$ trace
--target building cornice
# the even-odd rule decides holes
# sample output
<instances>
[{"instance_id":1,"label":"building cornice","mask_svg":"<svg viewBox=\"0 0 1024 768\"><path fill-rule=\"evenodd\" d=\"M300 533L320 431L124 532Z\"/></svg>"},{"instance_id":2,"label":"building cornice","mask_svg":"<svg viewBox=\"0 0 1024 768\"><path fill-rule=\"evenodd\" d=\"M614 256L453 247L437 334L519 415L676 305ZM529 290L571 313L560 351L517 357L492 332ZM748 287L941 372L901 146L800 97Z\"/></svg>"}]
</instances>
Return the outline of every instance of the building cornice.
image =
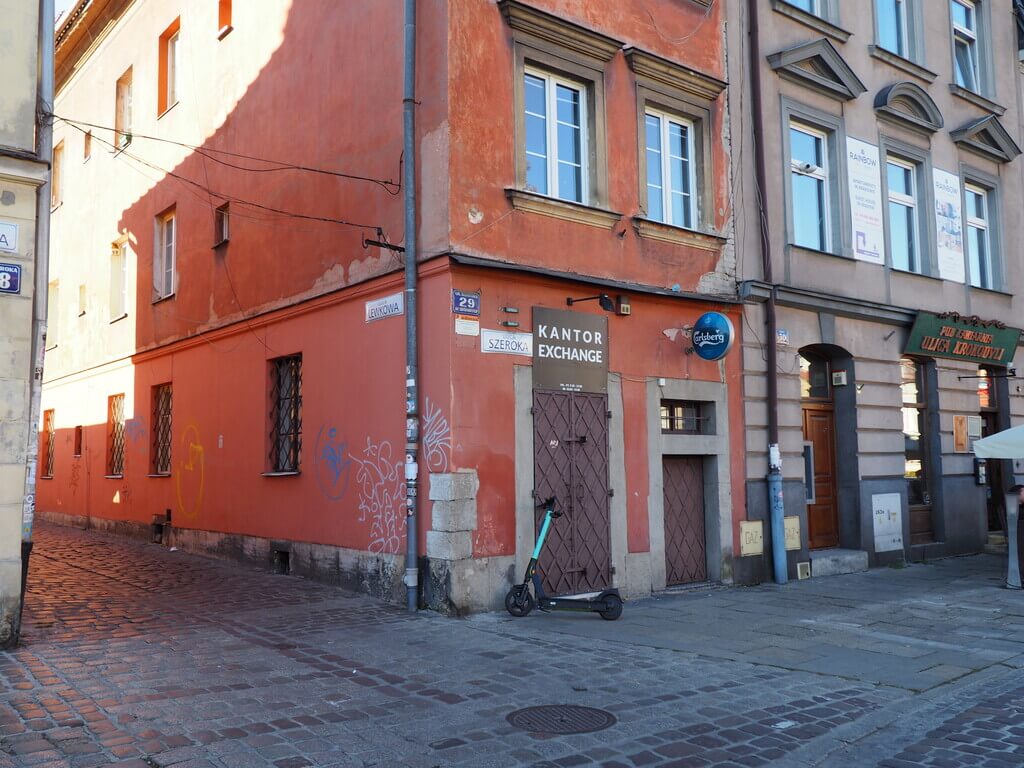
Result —
<instances>
[{"instance_id":1,"label":"building cornice","mask_svg":"<svg viewBox=\"0 0 1024 768\"><path fill-rule=\"evenodd\" d=\"M776 304L780 306L830 314L893 325L906 326L911 325L916 317L918 310L840 296L834 294L782 285L772 285L763 281L749 280L739 284L739 294L741 299L748 303L760 303L765 301L774 293Z\"/></svg>"}]
</instances>

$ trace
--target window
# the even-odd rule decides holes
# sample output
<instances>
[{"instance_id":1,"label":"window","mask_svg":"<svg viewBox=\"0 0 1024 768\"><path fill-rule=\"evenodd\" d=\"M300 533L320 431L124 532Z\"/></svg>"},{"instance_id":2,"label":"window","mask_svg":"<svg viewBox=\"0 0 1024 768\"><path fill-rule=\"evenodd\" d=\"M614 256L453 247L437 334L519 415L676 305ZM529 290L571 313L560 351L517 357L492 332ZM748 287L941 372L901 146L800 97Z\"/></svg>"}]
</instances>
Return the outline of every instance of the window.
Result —
<instances>
[{"instance_id":1,"label":"window","mask_svg":"<svg viewBox=\"0 0 1024 768\"><path fill-rule=\"evenodd\" d=\"M110 301L110 320L113 321L123 317L127 314L127 258L128 246L127 242L115 242L111 248L109 293Z\"/></svg>"},{"instance_id":2,"label":"window","mask_svg":"<svg viewBox=\"0 0 1024 768\"><path fill-rule=\"evenodd\" d=\"M215 217L214 222L215 226L214 247L224 244L229 240L230 232L229 204L225 203L215 210Z\"/></svg>"},{"instance_id":3,"label":"window","mask_svg":"<svg viewBox=\"0 0 1024 768\"><path fill-rule=\"evenodd\" d=\"M970 184L965 184L966 220L967 233L966 244L968 256L970 285L977 287L991 289L995 287L992 241L990 234L990 215L989 192L983 188Z\"/></svg>"},{"instance_id":4,"label":"window","mask_svg":"<svg viewBox=\"0 0 1024 768\"><path fill-rule=\"evenodd\" d=\"M969 0L951 0L951 13L953 32L954 54L954 72L956 84L971 91L980 92L980 75L978 51L977 5Z\"/></svg>"},{"instance_id":5,"label":"window","mask_svg":"<svg viewBox=\"0 0 1024 768\"><path fill-rule=\"evenodd\" d=\"M979 411L998 411L998 407L996 399L995 380L991 369L985 367L981 367L977 370Z\"/></svg>"},{"instance_id":6,"label":"window","mask_svg":"<svg viewBox=\"0 0 1024 768\"><path fill-rule=\"evenodd\" d=\"M83 444L83 426L79 425L74 428L74 436L73 457L81 457Z\"/></svg>"},{"instance_id":7,"label":"window","mask_svg":"<svg viewBox=\"0 0 1024 768\"><path fill-rule=\"evenodd\" d=\"M157 112L159 116L177 103L179 94L179 61L180 19L176 19L160 37L159 44L158 77L159 77L158 88Z\"/></svg>"},{"instance_id":8,"label":"window","mask_svg":"<svg viewBox=\"0 0 1024 768\"><path fill-rule=\"evenodd\" d=\"M155 475L167 475L171 473L172 419L172 386L169 382L152 388L152 435L151 458L151 473Z\"/></svg>"},{"instance_id":9,"label":"window","mask_svg":"<svg viewBox=\"0 0 1024 768\"><path fill-rule=\"evenodd\" d=\"M57 346L59 337L60 299L59 282L55 281L48 284L47 299L47 318L46 341L46 348L51 349Z\"/></svg>"},{"instance_id":10,"label":"window","mask_svg":"<svg viewBox=\"0 0 1024 768\"><path fill-rule=\"evenodd\" d=\"M801 352L799 357L800 371L801 396L802 400L831 400L832 396L830 377L830 366L828 360L811 352Z\"/></svg>"},{"instance_id":11,"label":"window","mask_svg":"<svg viewBox=\"0 0 1024 768\"><path fill-rule=\"evenodd\" d=\"M78 317L83 317L86 313L87 299L86 292L86 288L85 284L80 284L78 290Z\"/></svg>"},{"instance_id":12,"label":"window","mask_svg":"<svg viewBox=\"0 0 1024 768\"><path fill-rule=\"evenodd\" d=\"M830 197L830 180L828 162L828 137L825 133L801 124L790 123L790 156L792 195L793 227L792 241L797 245L821 251L829 251L831 246Z\"/></svg>"},{"instance_id":13,"label":"window","mask_svg":"<svg viewBox=\"0 0 1024 768\"><path fill-rule=\"evenodd\" d=\"M131 142L132 134L132 69L130 68L117 80L116 87L115 122L115 143L117 148L124 148Z\"/></svg>"},{"instance_id":14,"label":"window","mask_svg":"<svg viewBox=\"0 0 1024 768\"><path fill-rule=\"evenodd\" d=\"M47 478L52 478L54 474L55 430L55 411L51 409L45 411L43 415L43 430L40 461L40 465L42 472L42 477Z\"/></svg>"},{"instance_id":15,"label":"window","mask_svg":"<svg viewBox=\"0 0 1024 768\"><path fill-rule=\"evenodd\" d=\"M815 15L820 15L820 7L819 0L787 0L788 3L809 13Z\"/></svg>"},{"instance_id":16,"label":"window","mask_svg":"<svg viewBox=\"0 0 1024 768\"><path fill-rule=\"evenodd\" d=\"M124 393L108 397L107 434L107 453L106 472L107 476L122 476L124 472L125 442Z\"/></svg>"},{"instance_id":17,"label":"window","mask_svg":"<svg viewBox=\"0 0 1024 768\"><path fill-rule=\"evenodd\" d=\"M903 428L905 448L905 478L907 483L908 501L911 508L911 543L923 543L934 540L930 510L932 502L928 477L929 461L928 438L930 434L926 400L925 366L922 362L904 357L901 361L901 381Z\"/></svg>"},{"instance_id":18,"label":"window","mask_svg":"<svg viewBox=\"0 0 1024 768\"><path fill-rule=\"evenodd\" d=\"M876 9L878 44L889 51L905 58L910 58L908 13L910 0L876 0Z\"/></svg>"},{"instance_id":19,"label":"window","mask_svg":"<svg viewBox=\"0 0 1024 768\"><path fill-rule=\"evenodd\" d=\"M272 472L298 472L300 463L301 441L301 367L302 359L301 355L293 355L270 360L270 467Z\"/></svg>"},{"instance_id":20,"label":"window","mask_svg":"<svg viewBox=\"0 0 1024 768\"><path fill-rule=\"evenodd\" d=\"M219 0L218 5L218 39L221 39L229 33L232 29L232 0Z\"/></svg>"},{"instance_id":21,"label":"window","mask_svg":"<svg viewBox=\"0 0 1024 768\"><path fill-rule=\"evenodd\" d=\"M695 401L663 400L660 407L661 428L663 433L682 434L705 434L708 418L704 413L704 404Z\"/></svg>"},{"instance_id":22,"label":"window","mask_svg":"<svg viewBox=\"0 0 1024 768\"><path fill-rule=\"evenodd\" d=\"M697 222L695 157L694 150L694 127L692 122L649 110L645 114L647 193L647 214L650 219L685 228L694 228Z\"/></svg>"},{"instance_id":23,"label":"window","mask_svg":"<svg viewBox=\"0 0 1024 768\"><path fill-rule=\"evenodd\" d=\"M588 183L586 161L586 90L582 85L535 70L527 70L524 76L524 102L526 190L532 192L584 204L588 202L586 191Z\"/></svg>"},{"instance_id":24,"label":"window","mask_svg":"<svg viewBox=\"0 0 1024 768\"><path fill-rule=\"evenodd\" d=\"M174 209L157 217L155 229L154 272L153 276L154 290L156 300L166 298L174 294L176 287L175 273L176 231L176 219Z\"/></svg>"},{"instance_id":25,"label":"window","mask_svg":"<svg viewBox=\"0 0 1024 768\"><path fill-rule=\"evenodd\" d=\"M90 130L84 134L83 147L83 161L89 160L91 156L92 132Z\"/></svg>"},{"instance_id":26,"label":"window","mask_svg":"<svg viewBox=\"0 0 1024 768\"><path fill-rule=\"evenodd\" d=\"M920 256L918 206L917 169L914 164L890 157L887 160L887 172L890 248L893 268L916 273L923 273L923 264Z\"/></svg>"},{"instance_id":27,"label":"window","mask_svg":"<svg viewBox=\"0 0 1024 768\"><path fill-rule=\"evenodd\" d=\"M53 151L51 173L51 209L58 207L62 202L63 167L64 143L62 140L54 147Z\"/></svg>"}]
</instances>

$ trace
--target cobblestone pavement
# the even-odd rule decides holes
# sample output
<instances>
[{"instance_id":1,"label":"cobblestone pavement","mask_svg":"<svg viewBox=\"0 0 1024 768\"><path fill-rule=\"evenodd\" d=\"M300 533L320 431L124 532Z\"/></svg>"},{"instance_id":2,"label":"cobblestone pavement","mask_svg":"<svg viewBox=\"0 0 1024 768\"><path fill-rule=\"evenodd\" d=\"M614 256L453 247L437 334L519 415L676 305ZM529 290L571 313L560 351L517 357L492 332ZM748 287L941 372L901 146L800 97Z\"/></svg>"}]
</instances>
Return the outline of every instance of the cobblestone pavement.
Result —
<instances>
[{"instance_id":1,"label":"cobblestone pavement","mask_svg":"<svg viewBox=\"0 0 1024 768\"><path fill-rule=\"evenodd\" d=\"M1024 594L999 588L1000 559L989 556L946 560L928 565L750 589L704 589L628 603L622 619L613 623L591 616L537 614L518 621L495 613L462 620L405 612L326 586L90 532L40 525L33 557L22 647L0 655L0 766L221 766L360 766L505 766L634 768L638 766L1024 766ZM567 736L522 732L505 720L512 710L535 704L578 704L610 711L618 721L605 731Z\"/></svg>"}]
</instances>

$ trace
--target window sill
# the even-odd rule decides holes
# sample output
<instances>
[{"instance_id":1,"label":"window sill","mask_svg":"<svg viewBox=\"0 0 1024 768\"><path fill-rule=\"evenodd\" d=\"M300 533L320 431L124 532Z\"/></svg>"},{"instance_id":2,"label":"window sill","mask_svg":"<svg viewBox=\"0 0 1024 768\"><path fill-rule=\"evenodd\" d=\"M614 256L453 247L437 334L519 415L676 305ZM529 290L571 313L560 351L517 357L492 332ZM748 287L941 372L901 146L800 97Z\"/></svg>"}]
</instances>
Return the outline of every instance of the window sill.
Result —
<instances>
[{"instance_id":1,"label":"window sill","mask_svg":"<svg viewBox=\"0 0 1024 768\"><path fill-rule=\"evenodd\" d=\"M725 243L727 239L714 233L680 227L639 216L634 216L633 221L634 228L640 237L687 246L709 251L718 252Z\"/></svg>"},{"instance_id":2,"label":"window sill","mask_svg":"<svg viewBox=\"0 0 1024 768\"><path fill-rule=\"evenodd\" d=\"M51 206L50 210L51 214L55 212L60 208L61 208L63 204L62 200L55 204L56 205L51 205Z\"/></svg>"},{"instance_id":3,"label":"window sill","mask_svg":"<svg viewBox=\"0 0 1024 768\"><path fill-rule=\"evenodd\" d=\"M971 290L1013 299L1016 295L1003 289L993 288L986 288L981 286L969 285Z\"/></svg>"},{"instance_id":4,"label":"window sill","mask_svg":"<svg viewBox=\"0 0 1024 768\"><path fill-rule=\"evenodd\" d=\"M157 117L158 121L176 107L179 102L180 101L176 101L165 108L162 112L158 113Z\"/></svg>"},{"instance_id":5,"label":"window sill","mask_svg":"<svg viewBox=\"0 0 1024 768\"><path fill-rule=\"evenodd\" d=\"M896 274L942 282L944 279L937 275L928 274L906 270L894 267L891 267L891 271Z\"/></svg>"},{"instance_id":6,"label":"window sill","mask_svg":"<svg viewBox=\"0 0 1024 768\"><path fill-rule=\"evenodd\" d=\"M229 238L223 238L212 245L212 250L218 250L223 248L227 246L229 242Z\"/></svg>"},{"instance_id":7,"label":"window sill","mask_svg":"<svg viewBox=\"0 0 1024 768\"><path fill-rule=\"evenodd\" d=\"M783 0L772 0L772 6L773 10L793 20L834 39L844 44L852 36L850 32L822 18L807 12Z\"/></svg>"},{"instance_id":8,"label":"window sill","mask_svg":"<svg viewBox=\"0 0 1024 768\"><path fill-rule=\"evenodd\" d=\"M124 475L122 474L115 474L111 475L104 475L104 479L123 479Z\"/></svg>"},{"instance_id":9,"label":"window sill","mask_svg":"<svg viewBox=\"0 0 1024 768\"><path fill-rule=\"evenodd\" d=\"M557 199L517 189L507 188L505 192L514 209L575 222L604 229L609 229L622 218L622 214L591 206Z\"/></svg>"},{"instance_id":10,"label":"window sill","mask_svg":"<svg viewBox=\"0 0 1024 768\"><path fill-rule=\"evenodd\" d=\"M39 479L44 480L52 480L54 479L54 475L41 475L40 474Z\"/></svg>"},{"instance_id":11,"label":"window sill","mask_svg":"<svg viewBox=\"0 0 1024 768\"><path fill-rule=\"evenodd\" d=\"M118 156L120 153L124 152L129 148L131 144L131 140L129 138L128 140L119 145L115 146L114 152L113 153L114 157Z\"/></svg>"},{"instance_id":12,"label":"window sill","mask_svg":"<svg viewBox=\"0 0 1024 768\"><path fill-rule=\"evenodd\" d=\"M831 257L834 258L845 259L851 261L856 261L855 259L842 253L827 251L805 246L791 242L786 245L787 250L792 251L796 251L804 253ZM866 262L857 262L860 263L868 263Z\"/></svg>"},{"instance_id":13,"label":"window sill","mask_svg":"<svg viewBox=\"0 0 1024 768\"><path fill-rule=\"evenodd\" d=\"M223 27L218 31L217 37L218 41L223 39L233 30L233 26L229 24Z\"/></svg>"},{"instance_id":14,"label":"window sill","mask_svg":"<svg viewBox=\"0 0 1024 768\"><path fill-rule=\"evenodd\" d=\"M86 313L85 311L80 311L77 316L79 318L85 317Z\"/></svg>"},{"instance_id":15,"label":"window sill","mask_svg":"<svg viewBox=\"0 0 1024 768\"><path fill-rule=\"evenodd\" d=\"M937 74L910 60L877 45L868 45L869 52L872 57L888 64L893 67L928 83L932 82L937 78Z\"/></svg>"},{"instance_id":16,"label":"window sill","mask_svg":"<svg viewBox=\"0 0 1024 768\"><path fill-rule=\"evenodd\" d=\"M950 92L954 95L980 108L1001 117L1005 113L1006 108L982 95L962 87L952 82L949 86Z\"/></svg>"},{"instance_id":17,"label":"window sill","mask_svg":"<svg viewBox=\"0 0 1024 768\"><path fill-rule=\"evenodd\" d=\"M173 292L164 296L159 296L151 301L154 306L155 305L175 298L176 294Z\"/></svg>"},{"instance_id":18,"label":"window sill","mask_svg":"<svg viewBox=\"0 0 1024 768\"><path fill-rule=\"evenodd\" d=\"M261 476L270 478L273 477L288 477L297 476L301 475L301 471L298 470L294 471L266 472L261 473Z\"/></svg>"},{"instance_id":19,"label":"window sill","mask_svg":"<svg viewBox=\"0 0 1024 768\"><path fill-rule=\"evenodd\" d=\"M109 320L109 324L114 324L128 317L128 313L123 313Z\"/></svg>"},{"instance_id":20,"label":"window sill","mask_svg":"<svg viewBox=\"0 0 1024 768\"><path fill-rule=\"evenodd\" d=\"M171 473L167 473L153 473L147 474L146 478L171 478Z\"/></svg>"}]
</instances>

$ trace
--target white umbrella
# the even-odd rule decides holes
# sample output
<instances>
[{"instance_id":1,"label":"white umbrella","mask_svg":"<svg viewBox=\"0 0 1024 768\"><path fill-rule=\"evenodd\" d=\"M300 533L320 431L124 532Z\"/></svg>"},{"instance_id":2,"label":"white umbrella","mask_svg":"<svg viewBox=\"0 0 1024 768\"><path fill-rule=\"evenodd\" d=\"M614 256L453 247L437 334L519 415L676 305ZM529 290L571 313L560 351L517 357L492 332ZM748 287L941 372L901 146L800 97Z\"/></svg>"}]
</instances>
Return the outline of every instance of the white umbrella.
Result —
<instances>
[{"instance_id":1,"label":"white umbrella","mask_svg":"<svg viewBox=\"0 0 1024 768\"><path fill-rule=\"evenodd\" d=\"M974 453L978 458L989 459L1024 459L1024 425L1017 426L978 440L974 444Z\"/></svg>"}]
</instances>

